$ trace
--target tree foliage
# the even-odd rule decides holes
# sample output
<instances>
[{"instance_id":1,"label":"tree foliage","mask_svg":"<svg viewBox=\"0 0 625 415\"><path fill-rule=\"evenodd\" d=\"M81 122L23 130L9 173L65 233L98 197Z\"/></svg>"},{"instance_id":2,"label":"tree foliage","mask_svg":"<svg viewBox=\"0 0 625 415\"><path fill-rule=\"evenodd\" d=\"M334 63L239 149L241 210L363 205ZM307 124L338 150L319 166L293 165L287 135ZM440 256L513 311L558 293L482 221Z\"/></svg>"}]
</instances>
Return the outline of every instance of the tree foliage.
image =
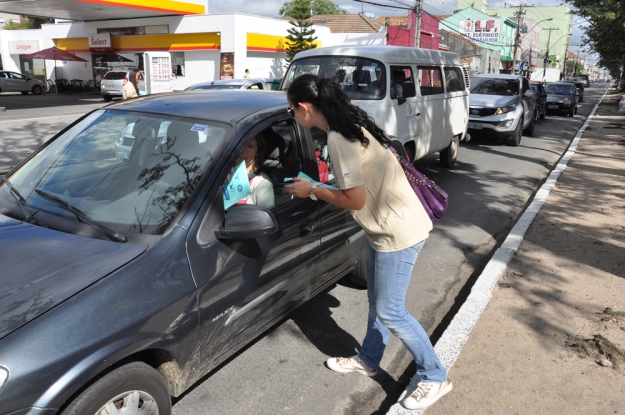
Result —
<instances>
[{"instance_id":1,"label":"tree foliage","mask_svg":"<svg viewBox=\"0 0 625 415\"><path fill-rule=\"evenodd\" d=\"M347 11L330 0L315 0L312 9L312 15L342 14L347 14ZM308 9L310 14L311 0L292 0L294 1L287 2L283 4L279 11L279 16L286 16L295 17L293 14L295 9L304 7Z\"/></svg>"},{"instance_id":2,"label":"tree foliage","mask_svg":"<svg viewBox=\"0 0 625 415\"><path fill-rule=\"evenodd\" d=\"M599 55L599 65L607 68L614 77L618 77L625 66L625 3L621 0L565 0L570 4L577 8L576 14L587 20L588 25L585 29L585 33L582 39L585 46L587 46Z\"/></svg>"},{"instance_id":3,"label":"tree foliage","mask_svg":"<svg viewBox=\"0 0 625 415\"><path fill-rule=\"evenodd\" d=\"M285 51L287 56L286 61L290 64L297 53L303 51L315 48L316 46L313 42L318 38L313 36L316 30L312 29L313 22L311 21L310 8L303 3L294 1L289 16L293 19L289 21L293 27L287 30L288 36L287 34L288 43Z\"/></svg>"},{"instance_id":4,"label":"tree foliage","mask_svg":"<svg viewBox=\"0 0 625 415\"><path fill-rule=\"evenodd\" d=\"M30 16L21 16L20 22L16 22L12 20L8 21L4 24L3 29L8 30L15 30L36 29L40 29L42 24L49 23L54 23L54 19Z\"/></svg>"}]
</instances>

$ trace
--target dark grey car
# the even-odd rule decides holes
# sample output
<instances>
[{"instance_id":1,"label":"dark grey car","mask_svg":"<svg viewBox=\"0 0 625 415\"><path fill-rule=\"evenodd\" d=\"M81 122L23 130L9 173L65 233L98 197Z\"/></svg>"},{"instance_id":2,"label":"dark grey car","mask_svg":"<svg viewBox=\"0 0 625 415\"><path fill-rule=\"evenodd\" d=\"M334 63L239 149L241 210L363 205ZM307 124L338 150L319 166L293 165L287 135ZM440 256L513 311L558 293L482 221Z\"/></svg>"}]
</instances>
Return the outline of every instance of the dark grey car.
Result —
<instances>
[{"instance_id":1,"label":"dark grey car","mask_svg":"<svg viewBox=\"0 0 625 415\"><path fill-rule=\"evenodd\" d=\"M352 270L360 271L365 235L346 210L312 199L292 199L282 188L283 179L303 173L328 185L335 184L330 159L317 159L314 152L325 146L325 133L303 129L288 115L285 94L273 92L215 91L168 94L118 103L90 113L53 138L0 182L0 354L0 414L33 414L170 413L171 396L180 396L188 387L293 310ZM264 170L274 183L275 206L270 209L237 203L225 212L223 187L240 152L252 138L261 135L266 145ZM116 142L129 125L133 125L128 158L116 158ZM165 124L166 139L159 134Z\"/></svg>"}]
</instances>

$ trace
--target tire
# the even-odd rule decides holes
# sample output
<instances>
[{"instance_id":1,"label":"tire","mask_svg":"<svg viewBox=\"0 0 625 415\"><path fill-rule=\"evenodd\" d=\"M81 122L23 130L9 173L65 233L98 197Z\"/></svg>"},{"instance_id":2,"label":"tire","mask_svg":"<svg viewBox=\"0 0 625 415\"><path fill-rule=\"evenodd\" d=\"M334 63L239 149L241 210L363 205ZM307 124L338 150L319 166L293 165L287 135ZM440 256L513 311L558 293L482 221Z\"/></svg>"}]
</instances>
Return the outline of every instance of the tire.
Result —
<instances>
[{"instance_id":1,"label":"tire","mask_svg":"<svg viewBox=\"0 0 625 415\"><path fill-rule=\"evenodd\" d=\"M112 100L112 96L107 95L103 95L103 100L107 102L110 102Z\"/></svg>"},{"instance_id":2,"label":"tire","mask_svg":"<svg viewBox=\"0 0 625 415\"><path fill-rule=\"evenodd\" d=\"M142 362L134 362L129 364L119 367L98 380L81 393L62 413L62 415L107 415L122 414L171 415L171 398L164 378L153 368Z\"/></svg>"},{"instance_id":3,"label":"tire","mask_svg":"<svg viewBox=\"0 0 625 415\"><path fill-rule=\"evenodd\" d=\"M521 118L517 126L517 127L513 133L509 138L508 142L506 143L510 146L517 146L519 145L521 141L522 133L523 118Z\"/></svg>"},{"instance_id":4,"label":"tire","mask_svg":"<svg viewBox=\"0 0 625 415\"><path fill-rule=\"evenodd\" d=\"M457 159L459 148L459 136L454 136L451 141L448 147L440 152L440 162L442 166L449 169L453 168Z\"/></svg>"},{"instance_id":5,"label":"tire","mask_svg":"<svg viewBox=\"0 0 625 415\"><path fill-rule=\"evenodd\" d=\"M368 286L367 285L366 264L365 253L364 249L361 257L355 265L354 269L349 273L349 277L351 281L355 284L364 287Z\"/></svg>"},{"instance_id":6,"label":"tire","mask_svg":"<svg viewBox=\"0 0 625 415\"><path fill-rule=\"evenodd\" d=\"M543 110L541 114L540 115L540 119L544 119L546 118L547 108L545 103L545 107L544 105Z\"/></svg>"},{"instance_id":7,"label":"tire","mask_svg":"<svg viewBox=\"0 0 625 415\"><path fill-rule=\"evenodd\" d=\"M32 93L35 95L39 95L43 92L43 88L39 85L34 85L32 89Z\"/></svg>"},{"instance_id":8,"label":"tire","mask_svg":"<svg viewBox=\"0 0 625 415\"><path fill-rule=\"evenodd\" d=\"M528 127L523 130L523 134L527 135L528 136L532 136L534 133L535 126L537 118L537 115L536 110L532 116L532 119Z\"/></svg>"},{"instance_id":9,"label":"tire","mask_svg":"<svg viewBox=\"0 0 625 415\"><path fill-rule=\"evenodd\" d=\"M21 94L26 95L30 92L26 91L21 91L20 90Z\"/></svg>"},{"instance_id":10,"label":"tire","mask_svg":"<svg viewBox=\"0 0 625 415\"><path fill-rule=\"evenodd\" d=\"M568 115L569 117L573 117L576 111L576 107L574 107L569 110Z\"/></svg>"}]
</instances>

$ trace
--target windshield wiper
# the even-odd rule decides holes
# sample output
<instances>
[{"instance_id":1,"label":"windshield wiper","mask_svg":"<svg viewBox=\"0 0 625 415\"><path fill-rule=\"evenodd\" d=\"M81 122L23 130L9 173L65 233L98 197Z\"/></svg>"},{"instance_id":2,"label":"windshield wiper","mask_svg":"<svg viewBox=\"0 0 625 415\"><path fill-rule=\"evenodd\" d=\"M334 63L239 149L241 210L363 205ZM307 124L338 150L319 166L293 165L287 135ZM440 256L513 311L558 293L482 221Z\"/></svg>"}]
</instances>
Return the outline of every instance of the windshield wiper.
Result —
<instances>
[{"instance_id":1,"label":"windshield wiper","mask_svg":"<svg viewBox=\"0 0 625 415\"><path fill-rule=\"evenodd\" d=\"M4 175L1 179L2 179L10 189L9 193L17 200L25 219L25 222L30 223L38 224L33 216L39 211L37 211L33 214L29 214L26 209L27 203L26 205L26 200L19 192L10 182Z\"/></svg>"},{"instance_id":2,"label":"windshield wiper","mask_svg":"<svg viewBox=\"0 0 625 415\"><path fill-rule=\"evenodd\" d=\"M121 242L128 242L128 238L124 235L113 230L93 220L90 216L79 209L73 206L64 200L58 197L39 189L35 189L35 192L48 201L74 214L79 221L87 224L99 230L106 235L112 240L115 240Z\"/></svg>"}]
</instances>

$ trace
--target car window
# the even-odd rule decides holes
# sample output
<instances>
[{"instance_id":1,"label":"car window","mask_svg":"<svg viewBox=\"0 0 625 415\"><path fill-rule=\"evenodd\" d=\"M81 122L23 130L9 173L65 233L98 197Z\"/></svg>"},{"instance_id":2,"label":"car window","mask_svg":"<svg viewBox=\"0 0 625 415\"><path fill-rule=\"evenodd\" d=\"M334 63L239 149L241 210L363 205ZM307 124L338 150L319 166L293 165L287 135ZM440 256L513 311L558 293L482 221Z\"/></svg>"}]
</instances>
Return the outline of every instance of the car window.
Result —
<instances>
[{"instance_id":1,"label":"car window","mask_svg":"<svg viewBox=\"0 0 625 415\"><path fill-rule=\"evenodd\" d=\"M354 57L327 56L323 57L314 57L297 60L292 63L286 75L285 82L282 88L286 89L294 79L304 74L313 74L325 79L330 79L340 86L351 100L380 100L386 96L386 88L387 82L385 65L378 61Z\"/></svg>"},{"instance_id":2,"label":"car window","mask_svg":"<svg viewBox=\"0 0 625 415\"><path fill-rule=\"evenodd\" d=\"M419 66L418 70L420 91L421 95L425 96L437 94L443 94L442 76L441 72L440 67L434 67Z\"/></svg>"},{"instance_id":3,"label":"car window","mask_svg":"<svg viewBox=\"0 0 625 415\"><path fill-rule=\"evenodd\" d=\"M258 83L257 83L255 84L254 84L248 87L247 89L252 89L257 90L261 89L261 90L263 89L262 84Z\"/></svg>"},{"instance_id":4,"label":"car window","mask_svg":"<svg viewBox=\"0 0 625 415\"><path fill-rule=\"evenodd\" d=\"M405 66L390 66L391 79L390 94L390 99L407 98L416 96L415 79L414 79L412 67L407 65Z\"/></svg>"},{"instance_id":5,"label":"car window","mask_svg":"<svg viewBox=\"0 0 625 415\"><path fill-rule=\"evenodd\" d=\"M0 72L0 78L6 78L6 74L2 72Z\"/></svg>"},{"instance_id":6,"label":"car window","mask_svg":"<svg viewBox=\"0 0 625 415\"><path fill-rule=\"evenodd\" d=\"M519 81L515 79L472 77L471 80L471 85L470 92L473 94L497 95L504 96L511 96L518 95L519 89Z\"/></svg>"},{"instance_id":7,"label":"car window","mask_svg":"<svg viewBox=\"0 0 625 415\"><path fill-rule=\"evenodd\" d=\"M460 68L452 67L445 67L444 70L446 88L447 92L451 92L464 91L465 87L463 74Z\"/></svg>"},{"instance_id":8,"label":"car window","mask_svg":"<svg viewBox=\"0 0 625 415\"><path fill-rule=\"evenodd\" d=\"M568 85L548 85L546 88L546 92L549 94L575 94L575 91L573 87Z\"/></svg>"},{"instance_id":9,"label":"car window","mask_svg":"<svg viewBox=\"0 0 625 415\"><path fill-rule=\"evenodd\" d=\"M75 222L73 215L39 196L34 190L42 190L69 203L89 215L93 219L125 235L138 234L161 235L183 207L205 170L211 168L223 150L231 127L221 123L159 115L150 115L124 111L106 110L93 113L58 137L13 175L11 179L33 208Z\"/></svg>"},{"instance_id":10,"label":"car window","mask_svg":"<svg viewBox=\"0 0 625 415\"><path fill-rule=\"evenodd\" d=\"M17 73L8 73L9 77L13 79L17 79L22 80L26 78L22 75Z\"/></svg>"},{"instance_id":11,"label":"car window","mask_svg":"<svg viewBox=\"0 0 625 415\"><path fill-rule=\"evenodd\" d=\"M104 79L109 80L123 80L127 76L127 72L123 71L124 72L118 71L109 71L104 75Z\"/></svg>"}]
</instances>

